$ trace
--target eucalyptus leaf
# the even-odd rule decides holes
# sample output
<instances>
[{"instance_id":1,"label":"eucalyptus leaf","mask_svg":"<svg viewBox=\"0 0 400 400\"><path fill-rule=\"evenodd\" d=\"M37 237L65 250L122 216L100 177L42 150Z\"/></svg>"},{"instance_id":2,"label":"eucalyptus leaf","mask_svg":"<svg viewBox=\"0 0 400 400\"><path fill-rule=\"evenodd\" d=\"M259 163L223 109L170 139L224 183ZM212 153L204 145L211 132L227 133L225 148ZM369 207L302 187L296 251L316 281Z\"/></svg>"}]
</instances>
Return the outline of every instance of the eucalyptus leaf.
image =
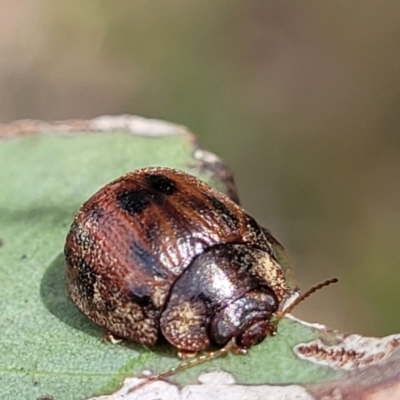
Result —
<instances>
[{"instance_id":1,"label":"eucalyptus leaf","mask_svg":"<svg viewBox=\"0 0 400 400\"><path fill-rule=\"evenodd\" d=\"M54 124L35 122L22 122L0 127L0 384L0 399L81 399L117 391L125 378L139 375L145 370L160 372L179 364L175 349L163 344L148 349L134 343L112 344L103 340L105 332L87 319L69 299L64 282L65 266L62 252L65 238L74 214L82 203L103 185L125 173L144 166L157 165L181 169L197 176L237 200L232 177L228 169L215 156L200 149L194 136L182 127L164 122L134 117L104 117L89 121L76 121ZM238 383L250 385L273 384L316 384L340 379L345 375L342 370L316 364L300 358L292 349L299 343L306 343L321 337L321 329L286 318L280 323L277 335L252 348L247 355L230 355L193 367L171 378L184 385L195 381L201 372L220 370L230 373Z\"/></svg>"}]
</instances>

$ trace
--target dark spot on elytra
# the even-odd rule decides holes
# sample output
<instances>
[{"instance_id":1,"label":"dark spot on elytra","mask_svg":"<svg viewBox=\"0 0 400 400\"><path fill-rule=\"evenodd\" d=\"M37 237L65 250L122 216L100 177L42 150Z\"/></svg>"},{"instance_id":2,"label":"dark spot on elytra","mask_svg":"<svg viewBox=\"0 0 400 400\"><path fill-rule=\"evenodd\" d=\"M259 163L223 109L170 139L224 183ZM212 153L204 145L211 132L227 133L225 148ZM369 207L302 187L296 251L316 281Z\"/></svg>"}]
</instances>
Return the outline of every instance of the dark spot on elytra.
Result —
<instances>
[{"instance_id":1,"label":"dark spot on elytra","mask_svg":"<svg viewBox=\"0 0 400 400\"><path fill-rule=\"evenodd\" d=\"M104 303L104 305L107 311L111 312L115 311L116 308L113 303L107 300L105 300Z\"/></svg>"},{"instance_id":2,"label":"dark spot on elytra","mask_svg":"<svg viewBox=\"0 0 400 400\"><path fill-rule=\"evenodd\" d=\"M139 286L135 287L136 286L131 286L130 289L129 296L131 300L137 304L142 307L145 307L154 306L153 302L151 298L147 293L147 291Z\"/></svg>"},{"instance_id":3,"label":"dark spot on elytra","mask_svg":"<svg viewBox=\"0 0 400 400\"><path fill-rule=\"evenodd\" d=\"M149 275L164 278L168 276L167 272L156 256L147 250L142 247L134 240L131 245L131 249L133 260L141 269Z\"/></svg>"},{"instance_id":4,"label":"dark spot on elytra","mask_svg":"<svg viewBox=\"0 0 400 400\"><path fill-rule=\"evenodd\" d=\"M4 246L4 241L1 237L0 240L0 248Z\"/></svg>"},{"instance_id":5,"label":"dark spot on elytra","mask_svg":"<svg viewBox=\"0 0 400 400\"><path fill-rule=\"evenodd\" d=\"M212 204L212 206L214 210L226 223L229 227L230 229L235 230L238 228L238 220L235 214L222 202L216 198L212 196L207 196L207 197Z\"/></svg>"},{"instance_id":6,"label":"dark spot on elytra","mask_svg":"<svg viewBox=\"0 0 400 400\"><path fill-rule=\"evenodd\" d=\"M94 286L96 279L91 266L82 257L78 256L67 246L64 249L65 258L67 263L67 268L75 271L78 273L75 276L75 282L79 291L83 296L87 298L92 299L94 294Z\"/></svg>"},{"instance_id":7,"label":"dark spot on elytra","mask_svg":"<svg viewBox=\"0 0 400 400\"><path fill-rule=\"evenodd\" d=\"M150 204L150 200L144 191L140 190L127 190L125 189L118 193L116 197L117 202L119 207L130 214L139 214L145 210Z\"/></svg>"},{"instance_id":8,"label":"dark spot on elytra","mask_svg":"<svg viewBox=\"0 0 400 400\"><path fill-rule=\"evenodd\" d=\"M75 259L73 251L72 251L68 245L65 245L64 250L64 254L67 264L72 265L70 266L75 266ZM25 253L24 255L21 256L21 259L25 259L26 257Z\"/></svg>"},{"instance_id":9,"label":"dark spot on elytra","mask_svg":"<svg viewBox=\"0 0 400 400\"><path fill-rule=\"evenodd\" d=\"M255 236L256 240L256 244L263 250L267 252L272 255L272 250L267 241L262 229L255 220L255 219L250 216L247 216L247 227L250 232Z\"/></svg>"},{"instance_id":10,"label":"dark spot on elytra","mask_svg":"<svg viewBox=\"0 0 400 400\"><path fill-rule=\"evenodd\" d=\"M94 294L94 286L96 279L94 272L93 274L93 269L87 261L80 257L74 257L73 264L72 264L78 271L78 276L76 281L79 291L87 298L92 299Z\"/></svg>"},{"instance_id":11,"label":"dark spot on elytra","mask_svg":"<svg viewBox=\"0 0 400 400\"><path fill-rule=\"evenodd\" d=\"M147 180L151 188L152 189L165 195L172 195L178 190L175 181L161 174L148 174L147 176Z\"/></svg>"}]
</instances>

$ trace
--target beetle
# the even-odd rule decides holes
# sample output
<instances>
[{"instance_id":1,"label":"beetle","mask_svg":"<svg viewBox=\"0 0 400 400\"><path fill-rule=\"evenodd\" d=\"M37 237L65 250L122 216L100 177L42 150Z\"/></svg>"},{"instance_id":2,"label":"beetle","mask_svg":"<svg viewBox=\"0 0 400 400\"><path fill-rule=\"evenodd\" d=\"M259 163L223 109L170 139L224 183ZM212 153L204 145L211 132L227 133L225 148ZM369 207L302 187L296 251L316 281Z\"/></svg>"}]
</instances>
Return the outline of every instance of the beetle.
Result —
<instances>
[{"instance_id":1,"label":"beetle","mask_svg":"<svg viewBox=\"0 0 400 400\"><path fill-rule=\"evenodd\" d=\"M267 336L275 333L276 327L271 321L282 303L293 291L287 284L275 250L278 243L267 230L263 229L247 212L228 197L195 177L178 170L160 167L150 167L133 171L106 185L85 202L76 214L67 236L64 250L66 261L66 285L71 299L88 318L114 335L148 346L154 345L161 336L183 354L202 351L212 346L223 347L233 339L239 348L246 349L260 342Z\"/></svg>"}]
</instances>

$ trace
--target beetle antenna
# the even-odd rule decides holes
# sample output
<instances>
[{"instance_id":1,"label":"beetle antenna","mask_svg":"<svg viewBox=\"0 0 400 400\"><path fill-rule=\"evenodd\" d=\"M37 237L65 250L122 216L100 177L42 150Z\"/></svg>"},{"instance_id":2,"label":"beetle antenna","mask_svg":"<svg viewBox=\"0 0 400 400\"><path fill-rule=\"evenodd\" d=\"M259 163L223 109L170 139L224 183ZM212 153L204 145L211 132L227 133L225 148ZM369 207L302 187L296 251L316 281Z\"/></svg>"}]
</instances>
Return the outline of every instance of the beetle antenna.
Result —
<instances>
[{"instance_id":1,"label":"beetle antenna","mask_svg":"<svg viewBox=\"0 0 400 400\"><path fill-rule=\"evenodd\" d=\"M312 287L304 293L294 300L294 302L277 314L276 318L274 322L276 324L281 320L282 320L284 316L290 313L296 306L302 302L311 295L317 291L325 287L338 282L338 278L333 278L327 280Z\"/></svg>"},{"instance_id":2,"label":"beetle antenna","mask_svg":"<svg viewBox=\"0 0 400 400\"><path fill-rule=\"evenodd\" d=\"M148 384L155 381L166 378L184 370L205 362L212 360L224 355L233 350L237 347L235 342L233 340L229 342L222 348L212 352L208 352L198 356L194 357L182 362L178 365L160 373L150 377L141 382L137 385L130 389L129 389L128 393L135 391Z\"/></svg>"}]
</instances>

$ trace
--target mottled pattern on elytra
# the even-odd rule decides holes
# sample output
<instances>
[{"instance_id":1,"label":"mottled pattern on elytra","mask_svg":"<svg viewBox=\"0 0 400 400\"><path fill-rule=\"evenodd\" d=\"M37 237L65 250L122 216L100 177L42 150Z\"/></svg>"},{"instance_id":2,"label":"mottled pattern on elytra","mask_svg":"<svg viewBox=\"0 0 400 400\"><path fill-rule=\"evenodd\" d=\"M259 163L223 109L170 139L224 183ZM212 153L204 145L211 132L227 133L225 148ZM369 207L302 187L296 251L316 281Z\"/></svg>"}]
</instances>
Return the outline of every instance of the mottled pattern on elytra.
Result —
<instances>
[{"instance_id":1,"label":"mottled pattern on elytra","mask_svg":"<svg viewBox=\"0 0 400 400\"><path fill-rule=\"evenodd\" d=\"M210 247L227 243L242 243L264 251L270 261L272 251L259 226L244 210L226 196L193 177L182 172L165 168L148 168L129 173L105 186L85 203L78 212L68 234L65 249L67 264L67 287L72 299L89 318L115 335L149 345L156 343L159 332L159 318L175 281L197 256ZM268 279L264 282L272 287L280 301L287 292L281 269L271 272L253 270L257 278Z\"/></svg>"}]
</instances>

